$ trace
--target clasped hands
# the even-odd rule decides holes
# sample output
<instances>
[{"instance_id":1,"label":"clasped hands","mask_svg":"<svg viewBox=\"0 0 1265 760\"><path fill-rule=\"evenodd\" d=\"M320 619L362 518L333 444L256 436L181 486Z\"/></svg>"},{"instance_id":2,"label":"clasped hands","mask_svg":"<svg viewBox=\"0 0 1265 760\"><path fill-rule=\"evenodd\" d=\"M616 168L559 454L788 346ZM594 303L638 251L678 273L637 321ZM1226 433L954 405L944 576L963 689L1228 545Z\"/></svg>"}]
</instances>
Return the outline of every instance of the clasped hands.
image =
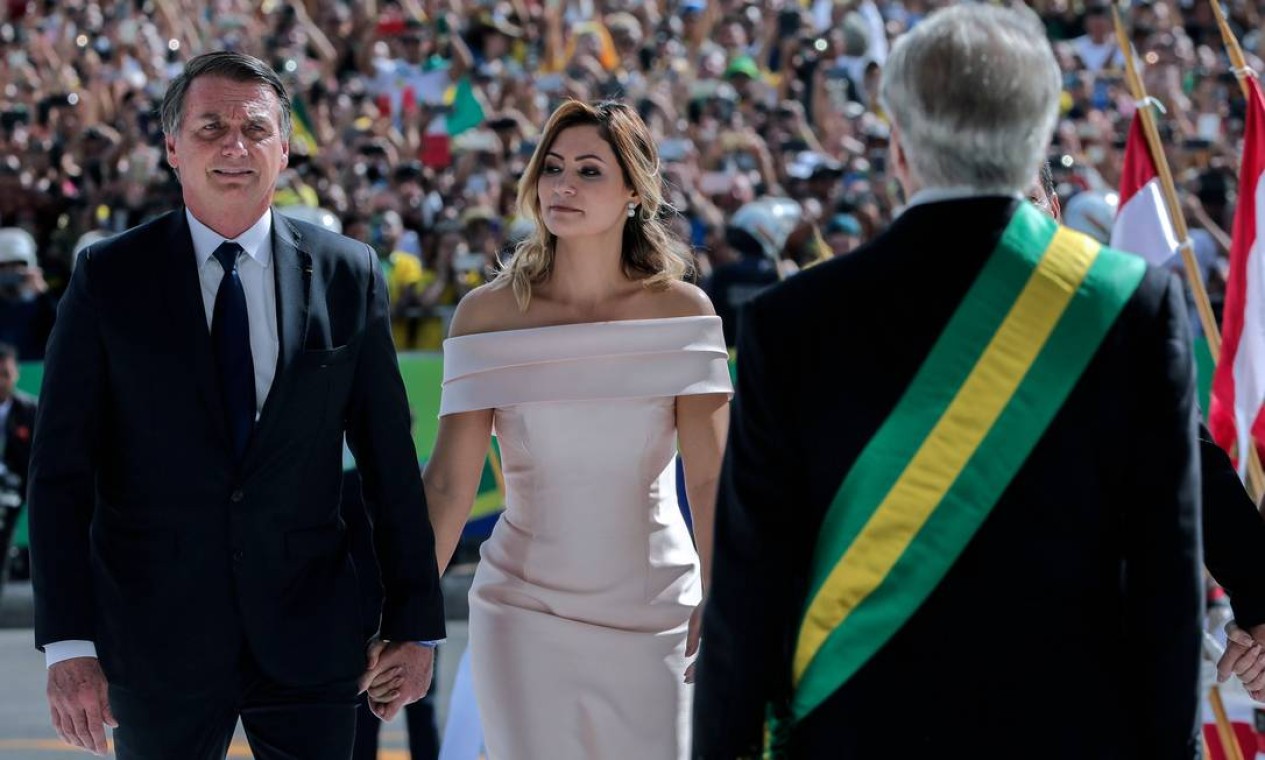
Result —
<instances>
[{"instance_id":1,"label":"clasped hands","mask_svg":"<svg viewBox=\"0 0 1265 760\"><path fill-rule=\"evenodd\" d=\"M1255 626L1248 630L1241 629L1232 620L1226 624L1227 642L1225 652L1216 665L1218 682L1224 682L1233 674L1239 678L1250 697L1257 702L1265 702L1265 640L1265 624Z\"/></svg>"},{"instance_id":2,"label":"clasped hands","mask_svg":"<svg viewBox=\"0 0 1265 760\"><path fill-rule=\"evenodd\" d=\"M368 647L366 670L359 682L359 693L368 693L370 710L384 722L393 719L403 707L419 700L428 692L433 675L434 649L411 641L393 641L373 640Z\"/></svg>"}]
</instances>

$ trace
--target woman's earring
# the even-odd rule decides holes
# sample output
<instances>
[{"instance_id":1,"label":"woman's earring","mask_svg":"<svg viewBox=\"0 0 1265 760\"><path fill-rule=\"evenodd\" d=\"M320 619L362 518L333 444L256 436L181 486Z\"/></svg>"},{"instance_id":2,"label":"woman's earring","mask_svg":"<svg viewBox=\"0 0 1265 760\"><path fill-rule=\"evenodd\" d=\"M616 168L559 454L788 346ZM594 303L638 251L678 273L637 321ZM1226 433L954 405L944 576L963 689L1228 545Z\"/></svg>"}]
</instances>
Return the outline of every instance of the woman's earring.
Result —
<instances>
[{"instance_id":1,"label":"woman's earring","mask_svg":"<svg viewBox=\"0 0 1265 760\"><path fill-rule=\"evenodd\" d=\"M635 202L629 202L627 206L627 217L632 218L636 217L637 205Z\"/></svg>"}]
</instances>

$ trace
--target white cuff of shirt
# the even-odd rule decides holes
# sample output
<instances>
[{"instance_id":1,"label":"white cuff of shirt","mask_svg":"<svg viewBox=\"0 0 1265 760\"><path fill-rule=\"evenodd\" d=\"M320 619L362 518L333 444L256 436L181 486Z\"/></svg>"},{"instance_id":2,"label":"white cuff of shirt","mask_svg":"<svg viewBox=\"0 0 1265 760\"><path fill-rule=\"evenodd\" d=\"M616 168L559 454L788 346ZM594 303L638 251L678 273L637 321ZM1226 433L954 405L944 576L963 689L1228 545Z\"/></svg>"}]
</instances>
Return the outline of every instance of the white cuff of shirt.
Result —
<instances>
[{"instance_id":1,"label":"white cuff of shirt","mask_svg":"<svg viewBox=\"0 0 1265 760\"><path fill-rule=\"evenodd\" d=\"M85 640L65 640L45 644L46 668L51 668L54 664L66 660L79 657L89 657L96 658L97 655L94 642Z\"/></svg>"}]
</instances>

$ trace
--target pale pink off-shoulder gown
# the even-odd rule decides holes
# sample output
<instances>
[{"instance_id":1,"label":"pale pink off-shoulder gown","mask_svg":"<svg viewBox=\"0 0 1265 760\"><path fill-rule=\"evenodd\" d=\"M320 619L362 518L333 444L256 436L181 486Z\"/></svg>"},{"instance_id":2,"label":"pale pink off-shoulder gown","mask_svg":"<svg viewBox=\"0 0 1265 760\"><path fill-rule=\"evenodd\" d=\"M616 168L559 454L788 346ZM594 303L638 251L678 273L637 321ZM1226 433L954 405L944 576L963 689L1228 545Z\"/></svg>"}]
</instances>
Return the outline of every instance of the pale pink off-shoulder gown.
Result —
<instances>
[{"instance_id":1,"label":"pale pink off-shoulder gown","mask_svg":"<svg viewBox=\"0 0 1265 760\"><path fill-rule=\"evenodd\" d=\"M674 460L676 453L675 398L682 395L732 392L719 317L704 316L563 325L470 335L446 340L442 415L492 408L505 474L506 510L483 549L470 594L469 630L475 688L491 760L677 759L689 757L691 687L683 683L687 621L700 596L698 559L677 503Z\"/></svg>"}]
</instances>

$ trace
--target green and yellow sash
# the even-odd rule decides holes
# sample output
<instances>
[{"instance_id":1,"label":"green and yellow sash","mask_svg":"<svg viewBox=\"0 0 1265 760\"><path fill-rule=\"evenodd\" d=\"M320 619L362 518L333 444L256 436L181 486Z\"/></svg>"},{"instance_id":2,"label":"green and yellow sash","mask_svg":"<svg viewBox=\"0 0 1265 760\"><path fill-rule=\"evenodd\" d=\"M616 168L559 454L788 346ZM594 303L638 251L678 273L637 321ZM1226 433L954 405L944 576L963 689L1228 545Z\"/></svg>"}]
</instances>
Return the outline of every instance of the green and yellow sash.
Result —
<instances>
[{"instance_id":1,"label":"green and yellow sash","mask_svg":"<svg viewBox=\"0 0 1265 760\"><path fill-rule=\"evenodd\" d=\"M801 720L844 684L892 637L931 593L981 525L1052 420L1145 274L1143 259L1104 248L1091 239L1062 227L1024 203L1009 223L1000 242L896 406L848 472L823 521L813 561L813 581L794 656L791 721Z\"/></svg>"}]
</instances>

